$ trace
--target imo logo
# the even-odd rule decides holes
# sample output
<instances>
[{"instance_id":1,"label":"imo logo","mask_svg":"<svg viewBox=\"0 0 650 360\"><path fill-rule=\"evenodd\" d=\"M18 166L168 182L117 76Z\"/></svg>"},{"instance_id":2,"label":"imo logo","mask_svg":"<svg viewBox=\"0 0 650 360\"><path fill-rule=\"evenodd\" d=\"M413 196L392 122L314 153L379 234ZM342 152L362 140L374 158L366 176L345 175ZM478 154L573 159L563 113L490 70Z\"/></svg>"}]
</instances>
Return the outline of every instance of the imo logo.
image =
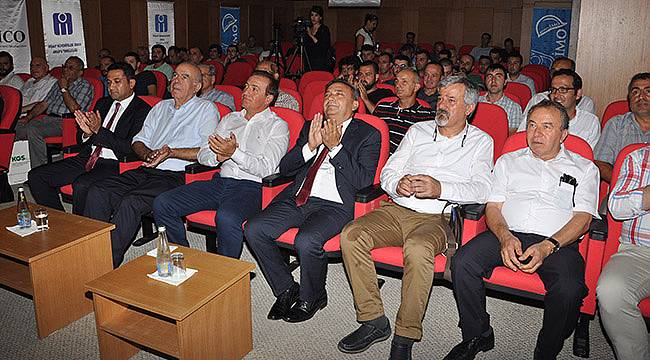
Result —
<instances>
[{"instance_id":1,"label":"imo logo","mask_svg":"<svg viewBox=\"0 0 650 360\"><path fill-rule=\"evenodd\" d=\"M229 13L225 15L222 19L221 24L222 32L225 32L232 28L232 32L236 33L238 28L237 25L237 20L234 16L234 15Z\"/></svg>"},{"instance_id":2,"label":"imo logo","mask_svg":"<svg viewBox=\"0 0 650 360\"><path fill-rule=\"evenodd\" d=\"M73 35L73 30L72 17L71 13L53 13L53 27L55 35Z\"/></svg>"},{"instance_id":3,"label":"imo logo","mask_svg":"<svg viewBox=\"0 0 650 360\"><path fill-rule=\"evenodd\" d=\"M156 16L155 14L155 32L168 32L168 16L166 15L157 14Z\"/></svg>"},{"instance_id":4,"label":"imo logo","mask_svg":"<svg viewBox=\"0 0 650 360\"><path fill-rule=\"evenodd\" d=\"M568 24L563 21L555 15L545 15L536 22L535 28L537 37L541 37L554 30L558 30Z\"/></svg>"}]
</instances>

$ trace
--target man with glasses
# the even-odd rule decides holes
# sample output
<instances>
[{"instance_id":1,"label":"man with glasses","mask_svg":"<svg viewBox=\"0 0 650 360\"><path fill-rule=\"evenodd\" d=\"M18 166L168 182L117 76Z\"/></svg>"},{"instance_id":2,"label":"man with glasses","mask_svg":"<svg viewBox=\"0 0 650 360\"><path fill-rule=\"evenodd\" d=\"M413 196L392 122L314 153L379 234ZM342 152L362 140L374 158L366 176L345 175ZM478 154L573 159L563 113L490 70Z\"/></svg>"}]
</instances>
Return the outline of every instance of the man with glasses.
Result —
<instances>
[{"instance_id":1,"label":"man with glasses","mask_svg":"<svg viewBox=\"0 0 650 360\"><path fill-rule=\"evenodd\" d=\"M391 85L396 86L396 78L398 73L403 69L411 67L411 59L406 56L402 55L398 55L394 57L392 65L392 73L395 78L385 81L385 83Z\"/></svg>"},{"instance_id":2,"label":"man with glasses","mask_svg":"<svg viewBox=\"0 0 650 360\"><path fill-rule=\"evenodd\" d=\"M220 103L228 107L231 111L235 111L235 106L234 97L230 94L224 91L215 88L214 85L216 71L213 65L209 64L201 64L197 65L201 72L202 78L202 86L199 97L210 101Z\"/></svg>"},{"instance_id":3,"label":"man with glasses","mask_svg":"<svg viewBox=\"0 0 650 360\"><path fill-rule=\"evenodd\" d=\"M139 226L141 216L151 212L154 198L159 194L183 184L185 166L196 160L200 147L208 142L208 136L213 133L220 118L215 105L212 102L196 97L202 85L201 71L194 64L184 63L179 65L173 75L170 86L172 99L162 100L148 113L141 131L133 138L131 146L134 152L145 162L141 167L93 184L88 191L84 215L91 218L115 224L116 228L112 231L111 236L114 268L119 266Z\"/></svg>"},{"instance_id":4,"label":"man with glasses","mask_svg":"<svg viewBox=\"0 0 650 360\"><path fill-rule=\"evenodd\" d=\"M500 64L493 64L487 67L485 78L485 86L487 89L487 93L479 97L479 102L491 103L500 107L506 112L508 120L508 125L510 134L516 132L522 120L523 116L520 105L515 102L504 94L504 89L506 82L506 69Z\"/></svg>"},{"instance_id":5,"label":"man with glasses","mask_svg":"<svg viewBox=\"0 0 650 360\"><path fill-rule=\"evenodd\" d=\"M596 145L600 136L600 122L597 116L586 111L580 109L576 106L578 101L582 96L582 79L578 74L571 70L565 69L555 71L551 80L550 95L550 100L561 104L565 109L569 116L569 133L577 136L585 140L593 149ZM523 121L519 127L518 131L525 131L527 122Z\"/></svg>"}]
</instances>

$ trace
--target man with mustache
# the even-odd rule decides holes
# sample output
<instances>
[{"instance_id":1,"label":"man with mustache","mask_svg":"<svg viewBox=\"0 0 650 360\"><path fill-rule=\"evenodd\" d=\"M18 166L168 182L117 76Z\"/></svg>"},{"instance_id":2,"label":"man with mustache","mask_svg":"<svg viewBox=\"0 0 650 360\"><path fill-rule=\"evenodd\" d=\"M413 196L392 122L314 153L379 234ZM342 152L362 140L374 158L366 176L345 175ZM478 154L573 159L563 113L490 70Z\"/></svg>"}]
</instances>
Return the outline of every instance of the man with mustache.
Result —
<instances>
[{"instance_id":1,"label":"man with mustache","mask_svg":"<svg viewBox=\"0 0 650 360\"><path fill-rule=\"evenodd\" d=\"M394 246L403 247L404 273L402 284L402 301L397 316L394 336L391 347L390 359L410 359L412 344L422 338L422 325L434 273L434 256L444 251L450 243L454 243L449 226L450 210L446 203L482 203L486 201L490 188L490 175L492 168L493 140L489 135L466 121L475 108L478 100L478 90L469 80L460 76L451 76L441 81L440 94L435 121L424 121L411 126L397 149L389 159L381 174L381 185L393 201L383 202L381 207L347 225L341 234L341 249L346 270L353 291L357 320L362 325L338 343L339 350L346 353L358 353L364 351L374 343L387 339L391 334L390 323L384 312L371 253L372 249Z\"/></svg>"},{"instance_id":2,"label":"man with mustache","mask_svg":"<svg viewBox=\"0 0 650 360\"><path fill-rule=\"evenodd\" d=\"M391 97L396 95L391 90L383 88L376 87L379 76L378 72L379 68L375 62L371 61L364 61L359 68L357 78L357 86L360 96L366 107L368 113L373 113L377 102L386 97Z\"/></svg>"}]
</instances>

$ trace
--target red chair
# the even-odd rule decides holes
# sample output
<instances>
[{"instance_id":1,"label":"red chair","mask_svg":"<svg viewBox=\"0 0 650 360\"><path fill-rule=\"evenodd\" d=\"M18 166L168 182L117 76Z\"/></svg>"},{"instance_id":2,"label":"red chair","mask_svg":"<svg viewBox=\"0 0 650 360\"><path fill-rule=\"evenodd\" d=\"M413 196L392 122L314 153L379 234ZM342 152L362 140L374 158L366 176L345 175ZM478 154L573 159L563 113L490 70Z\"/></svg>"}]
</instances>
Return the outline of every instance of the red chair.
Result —
<instances>
[{"instance_id":1,"label":"red chair","mask_svg":"<svg viewBox=\"0 0 650 360\"><path fill-rule=\"evenodd\" d=\"M50 75L58 79L61 78L62 74L62 68L61 66L57 66L50 69Z\"/></svg>"},{"instance_id":2,"label":"red chair","mask_svg":"<svg viewBox=\"0 0 650 360\"><path fill-rule=\"evenodd\" d=\"M90 78L100 79L102 76L101 70L93 67L91 68L87 68L83 70L83 77Z\"/></svg>"},{"instance_id":3,"label":"red chair","mask_svg":"<svg viewBox=\"0 0 650 360\"><path fill-rule=\"evenodd\" d=\"M290 95L296 99L298 103L299 109L298 107L298 112L303 113L303 101L302 97L298 91L296 90L291 89L287 88L281 88L282 91Z\"/></svg>"},{"instance_id":4,"label":"red chair","mask_svg":"<svg viewBox=\"0 0 650 360\"><path fill-rule=\"evenodd\" d=\"M326 82L332 81L334 77L332 73L325 71L311 71L304 73L299 82L298 90L300 94L304 96L304 92L306 88L311 82L316 81L328 81Z\"/></svg>"},{"instance_id":5,"label":"red chair","mask_svg":"<svg viewBox=\"0 0 650 360\"><path fill-rule=\"evenodd\" d=\"M355 43L348 41L337 41L333 44L334 50L335 48L336 60L336 64L342 58L354 54L356 50L356 46Z\"/></svg>"},{"instance_id":6,"label":"red chair","mask_svg":"<svg viewBox=\"0 0 650 360\"><path fill-rule=\"evenodd\" d=\"M446 49L450 49L451 51L451 49L455 50L456 48L457 47L453 44L449 43L445 43L445 47Z\"/></svg>"},{"instance_id":7,"label":"red chair","mask_svg":"<svg viewBox=\"0 0 650 360\"><path fill-rule=\"evenodd\" d=\"M545 86L545 81L544 77L537 72L533 70L524 71L526 69L522 69L521 73L530 77L534 82L536 94L545 90L544 84Z\"/></svg>"},{"instance_id":8,"label":"red chair","mask_svg":"<svg viewBox=\"0 0 650 360\"><path fill-rule=\"evenodd\" d=\"M313 118L315 114L320 113L324 113L324 93L320 93L314 97L312 101L311 106L305 114L305 118L309 120ZM367 112L365 107L365 103L359 99L359 103L357 111L358 114L366 114Z\"/></svg>"},{"instance_id":9,"label":"red chair","mask_svg":"<svg viewBox=\"0 0 650 360\"><path fill-rule=\"evenodd\" d=\"M248 63L249 63L254 69L257 64L258 60L258 55L253 54L250 54L240 57Z\"/></svg>"},{"instance_id":10,"label":"red chair","mask_svg":"<svg viewBox=\"0 0 650 360\"><path fill-rule=\"evenodd\" d=\"M24 82L31 78L31 75L27 73L16 73L16 75L18 75Z\"/></svg>"},{"instance_id":11,"label":"red chair","mask_svg":"<svg viewBox=\"0 0 650 360\"><path fill-rule=\"evenodd\" d=\"M377 105L381 103L392 103L398 100L398 97L387 97L378 101ZM426 108L431 108L430 104L423 100L422 99L416 98L417 103Z\"/></svg>"},{"instance_id":12,"label":"red chair","mask_svg":"<svg viewBox=\"0 0 650 360\"><path fill-rule=\"evenodd\" d=\"M397 54L402 45L401 43L397 42L380 42L380 51L383 51L388 48L392 49L394 54Z\"/></svg>"},{"instance_id":13,"label":"red chair","mask_svg":"<svg viewBox=\"0 0 650 360\"><path fill-rule=\"evenodd\" d=\"M12 153L15 136L15 132L7 130L0 129L0 173L8 172Z\"/></svg>"},{"instance_id":14,"label":"red chair","mask_svg":"<svg viewBox=\"0 0 650 360\"><path fill-rule=\"evenodd\" d=\"M283 55L287 55L287 52L294 46L293 42L289 41L282 41L281 44L282 53Z\"/></svg>"},{"instance_id":15,"label":"red chair","mask_svg":"<svg viewBox=\"0 0 650 360\"><path fill-rule=\"evenodd\" d=\"M531 90L527 85L510 81L506 83L504 90L505 94L512 94L516 96L520 99L519 105L520 105L522 109L525 109L532 96Z\"/></svg>"},{"instance_id":16,"label":"red chair","mask_svg":"<svg viewBox=\"0 0 650 360\"><path fill-rule=\"evenodd\" d=\"M215 69L215 80L214 85L222 84L221 83L225 72L223 64L218 61L214 60L209 60L205 62L208 65L212 65Z\"/></svg>"},{"instance_id":17,"label":"red chair","mask_svg":"<svg viewBox=\"0 0 650 360\"><path fill-rule=\"evenodd\" d=\"M601 121L601 129L605 129L605 124L613 117L618 115L622 115L630 111L629 109L629 105L627 100L617 100L619 101L614 101L609 104L606 108L603 114Z\"/></svg>"},{"instance_id":18,"label":"red chair","mask_svg":"<svg viewBox=\"0 0 650 360\"><path fill-rule=\"evenodd\" d=\"M467 54L471 54L470 53L475 46L473 45L462 45L459 50L458 54L459 56ZM475 59L476 62L479 59Z\"/></svg>"},{"instance_id":19,"label":"red chair","mask_svg":"<svg viewBox=\"0 0 650 360\"><path fill-rule=\"evenodd\" d=\"M167 79L163 72L157 71L151 71L154 75L156 79L156 95L157 97L162 99L164 97L167 86Z\"/></svg>"},{"instance_id":20,"label":"red chair","mask_svg":"<svg viewBox=\"0 0 650 360\"><path fill-rule=\"evenodd\" d=\"M231 85L236 86L241 88L246 82L252 73L253 72L253 68L249 63L245 62L234 62L227 67L224 77L223 81L223 85Z\"/></svg>"},{"instance_id":21,"label":"red chair","mask_svg":"<svg viewBox=\"0 0 650 360\"><path fill-rule=\"evenodd\" d=\"M325 92L326 85L330 82L329 81L323 80L316 80L309 83L309 84L301 94L303 102L303 113L306 119L311 119L311 117L307 116L307 111L310 111L315 98L317 95Z\"/></svg>"},{"instance_id":22,"label":"red chair","mask_svg":"<svg viewBox=\"0 0 650 360\"><path fill-rule=\"evenodd\" d=\"M496 160L503 150L503 147L509 134L507 114L500 106L488 103L481 102L477 104L477 108L470 123L487 133L493 138L494 144L494 160Z\"/></svg>"},{"instance_id":23,"label":"red chair","mask_svg":"<svg viewBox=\"0 0 650 360\"><path fill-rule=\"evenodd\" d=\"M235 110L237 110L238 111L242 109L242 91L239 87L231 85L216 85L215 88L216 89L226 92L232 95L234 99L235 105Z\"/></svg>"},{"instance_id":24,"label":"red chair","mask_svg":"<svg viewBox=\"0 0 650 360\"><path fill-rule=\"evenodd\" d=\"M292 90L296 90L298 89L296 83L292 80L288 78L281 78L279 81L279 88L283 90L289 89Z\"/></svg>"},{"instance_id":25,"label":"red chair","mask_svg":"<svg viewBox=\"0 0 650 360\"><path fill-rule=\"evenodd\" d=\"M531 73L535 73L542 77L543 81L543 90L550 88L550 75L549 68L544 65L538 64L528 64L522 68L521 72L527 75Z\"/></svg>"},{"instance_id":26,"label":"red chair","mask_svg":"<svg viewBox=\"0 0 650 360\"><path fill-rule=\"evenodd\" d=\"M428 51L429 53L433 53L434 52L434 48L432 44L428 43L421 42L423 43L418 43L417 46L420 50L421 49Z\"/></svg>"},{"instance_id":27,"label":"red chair","mask_svg":"<svg viewBox=\"0 0 650 360\"><path fill-rule=\"evenodd\" d=\"M5 85L0 85L0 96L4 102L4 107L2 113L0 116L0 130L9 130L13 131L17 120L19 118L22 106L22 95L20 91L12 87Z\"/></svg>"},{"instance_id":28,"label":"red chair","mask_svg":"<svg viewBox=\"0 0 650 360\"><path fill-rule=\"evenodd\" d=\"M378 88L386 89L391 90L394 94L396 91L396 89L394 85L392 85L384 83L377 83L376 86Z\"/></svg>"}]
</instances>

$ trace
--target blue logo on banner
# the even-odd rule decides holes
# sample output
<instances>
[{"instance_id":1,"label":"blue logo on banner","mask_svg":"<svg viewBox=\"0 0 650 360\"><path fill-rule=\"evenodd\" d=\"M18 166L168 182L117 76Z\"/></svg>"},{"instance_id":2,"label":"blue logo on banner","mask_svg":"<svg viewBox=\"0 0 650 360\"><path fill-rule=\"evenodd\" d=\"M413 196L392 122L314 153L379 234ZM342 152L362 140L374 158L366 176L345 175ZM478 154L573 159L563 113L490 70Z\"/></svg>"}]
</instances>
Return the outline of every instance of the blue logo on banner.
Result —
<instances>
[{"instance_id":1,"label":"blue logo on banner","mask_svg":"<svg viewBox=\"0 0 650 360\"><path fill-rule=\"evenodd\" d=\"M156 15L155 16L155 32L168 32L168 16L166 15L162 15L158 14Z\"/></svg>"},{"instance_id":2,"label":"blue logo on banner","mask_svg":"<svg viewBox=\"0 0 650 360\"><path fill-rule=\"evenodd\" d=\"M220 10L221 24L220 22L221 45L224 52L225 53L229 45L239 43L240 37L240 8L225 7L221 7Z\"/></svg>"},{"instance_id":3,"label":"blue logo on banner","mask_svg":"<svg viewBox=\"0 0 650 360\"><path fill-rule=\"evenodd\" d=\"M533 27L531 33L531 47L530 64L541 64L550 67L555 58L568 56L569 40L571 21L571 9L557 9L535 8L533 16Z\"/></svg>"},{"instance_id":4,"label":"blue logo on banner","mask_svg":"<svg viewBox=\"0 0 650 360\"><path fill-rule=\"evenodd\" d=\"M72 17L71 13L53 13L53 28L55 35L73 35L73 30Z\"/></svg>"}]
</instances>

